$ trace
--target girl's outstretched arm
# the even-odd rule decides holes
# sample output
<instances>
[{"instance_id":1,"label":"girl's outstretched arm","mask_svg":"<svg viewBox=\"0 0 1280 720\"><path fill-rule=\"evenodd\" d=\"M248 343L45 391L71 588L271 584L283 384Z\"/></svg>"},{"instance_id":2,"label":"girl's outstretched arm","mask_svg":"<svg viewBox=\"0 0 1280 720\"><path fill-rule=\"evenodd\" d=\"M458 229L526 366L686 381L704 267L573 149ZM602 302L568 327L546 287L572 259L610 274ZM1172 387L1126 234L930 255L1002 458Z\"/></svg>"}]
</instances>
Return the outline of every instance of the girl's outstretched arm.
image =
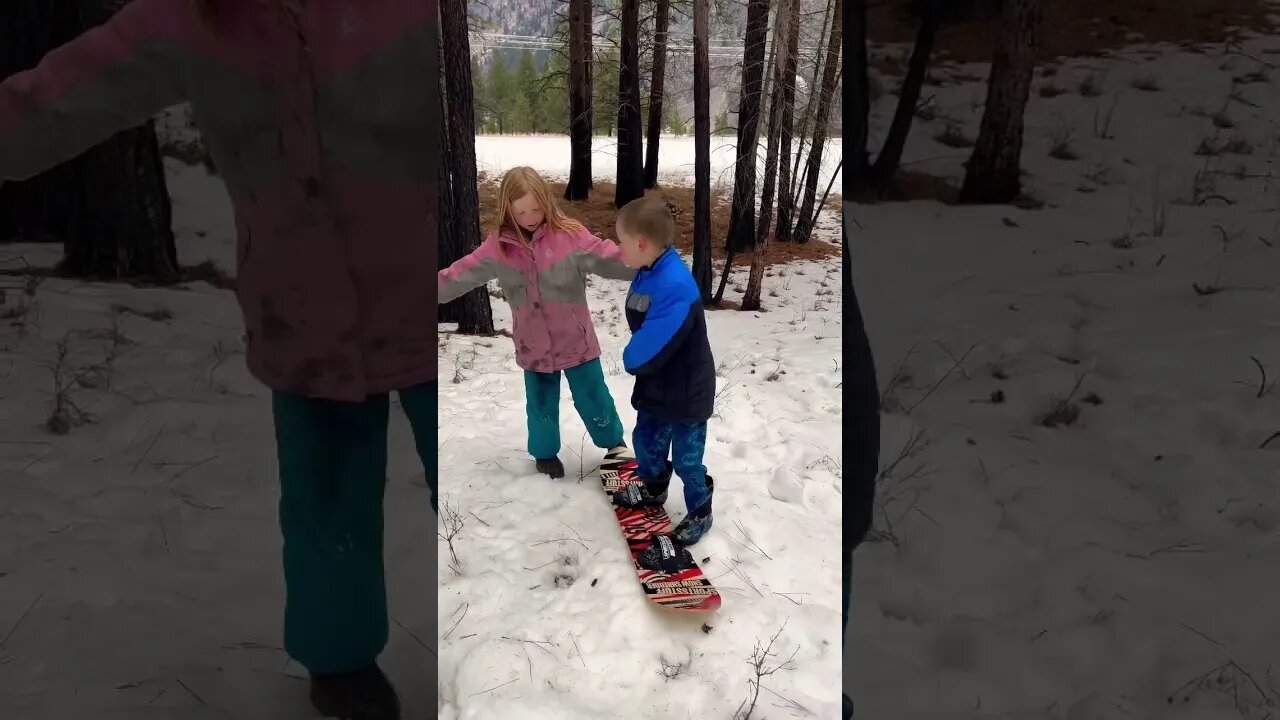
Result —
<instances>
[{"instance_id":1,"label":"girl's outstretched arm","mask_svg":"<svg viewBox=\"0 0 1280 720\"><path fill-rule=\"evenodd\" d=\"M490 236L477 249L438 272L438 282L439 304L447 303L498 277L498 270L501 264L499 241L496 237Z\"/></svg>"},{"instance_id":2,"label":"girl's outstretched arm","mask_svg":"<svg viewBox=\"0 0 1280 720\"><path fill-rule=\"evenodd\" d=\"M610 279L621 280L633 280L636 271L625 264L620 247L616 243L597 237L584 229L574 235L576 246L574 257L580 271L584 274L593 274Z\"/></svg>"},{"instance_id":3,"label":"girl's outstretched arm","mask_svg":"<svg viewBox=\"0 0 1280 720\"><path fill-rule=\"evenodd\" d=\"M134 0L116 13L110 20L45 55L35 68L10 76L0 84L0 180L26 180L101 143L118 132L143 124L152 115L185 99L183 71L188 53L180 40L195 24L189 4L165 0Z\"/></svg>"}]
</instances>

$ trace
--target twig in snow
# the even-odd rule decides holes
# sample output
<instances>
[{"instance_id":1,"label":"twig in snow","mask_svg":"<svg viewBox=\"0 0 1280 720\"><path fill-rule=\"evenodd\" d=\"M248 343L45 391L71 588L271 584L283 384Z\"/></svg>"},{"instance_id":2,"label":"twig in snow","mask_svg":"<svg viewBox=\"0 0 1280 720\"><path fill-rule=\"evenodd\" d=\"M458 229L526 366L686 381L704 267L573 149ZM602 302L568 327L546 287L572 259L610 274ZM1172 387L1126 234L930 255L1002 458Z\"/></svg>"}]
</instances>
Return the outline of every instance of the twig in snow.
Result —
<instances>
[{"instance_id":1,"label":"twig in snow","mask_svg":"<svg viewBox=\"0 0 1280 720\"><path fill-rule=\"evenodd\" d=\"M1254 362L1258 369L1261 377L1258 390L1256 397L1260 399L1264 397L1271 388L1268 384L1267 381L1266 369L1258 359L1257 357L1251 355L1250 359Z\"/></svg>"},{"instance_id":2,"label":"twig in snow","mask_svg":"<svg viewBox=\"0 0 1280 720\"><path fill-rule=\"evenodd\" d=\"M554 656L554 654L543 645L550 645L553 647L558 647L557 643L550 641L542 641L520 638L515 638L507 636L502 636L501 639L510 641L530 644L537 647L550 655Z\"/></svg>"},{"instance_id":3,"label":"twig in snow","mask_svg":"<svg viewBox=\"0 0 1280 720\"><path fill-rule=\"evenodd\" d=\"M157 443L164 431L166 426L161 427L143 453L139 457L131 469L130 475L134 475L141 464L146 458Z\"/></svg>"},{"instance_id":4,"label":"twig in snow","mask_svg":"<svg viewBox=\"0 0 1280 720\"><path fill-rule=\"evenodd\" d=\"M31 603L28 607L17 620L6 635L0 641L0 650L4 647L28 615L44 596L41 592Z\"/></svg>"},{"instance_id":5,"label":"twig in snow","mask_svg":"<svg viewBox=\"0 0 1280 720\"><path fill-rule=\"evenodd\" d=\"M757 703L763 679L781 670L792 669L792 661L798 652L798 647L787 660L771 667L767 665L768 660L776 655L773 649L774 644L785 628L785 621L778 631L770 640L768 644L762 648L759 640L756 641L755 648L747 662L752 666L755 675L753 679L749 681L749 685L752 689L750 696L742 702L734 716L734 720L751 720Z\"/></svg>"},{"instance_id":6,"label":"twig in snow","mask_svg":"<svg viewBox=\"0 0 1280 720\"><path fill-rule=\"evenodd\" d=\"M802 605L802 602L791 597L791 595L807 595L810 593L793 593L777 591L774 591L775 594L781 596L797 605Z\"/></svg>"},{"instance_id":7,"label":"twig in snow","mask_svg":"<svg viewBox=\"0 0 1280 720\"><path fill-rule=\"evenodd\" d=\"M976 344L970 346L952 365L943 376L936 381L922 397L905 410L906 414L910 415L913 411L927 400L950 376L954 371L961 367L963 363L977 346Z\"/></svg>"},{"instance_id":8,"label":"twig in snow","mask_svg":"<svg viewBox=\"0 0 1280 720\"><path fill-rule=\"evenodd\" d=\"M760 546L752 539L740 520L736 520L735 523L744 538L751 546L743 545L748 549L752 549L759 554L770 560L774 559L759 547Z\"/></svg>"},{"instance_id":9,"label":"twig in snow","mask_svg":"<svg viewBox=\"0 0 1280 720\"><path fill-rule=\"evenodd\" d=\"M437 655L437 650L433 647L429 646L413 632L399 621L398 619L392 618L392 620L397 626L422 647L428 651L433 655Z\"/></svg>"},{"instance_id":10,"label":"twig in snow","mask_svg":"<svg viewBox=\"0 0 1280 720\"><path fill-rule=\"evenodd\" d=\"M1179 624L1189 631L1225 650L1226 648L1222 643L1200 631L1188 624L1180 621Z\"/></svg>"},{"instance_id":11,"label":"twig in snow","mask_svg":"<svg viewBox=\"0 0 1280 720\"><path fill-rule=\"evenodd\" d=\"M669 662L664 655L659 657L661 667L658 673L668 680L678 677L691 667L692 661L692 651L690 650L685 661Z\"/></svg>"},{"instance_id":12,"label":"twig in snow","mask_svg":"<svg viewBox=\"0 0 1280 720\"><path fill-rule=\"evenodd\" d=\"M585 549L589 549L585 542L578 538L562 537L557 538L553 538L532 542L530 546L536 546L559 542L576 542L583 546Z\"/></svg>"},{"instance_id":13,"label":"twig in snow","mask_svg":"<svg viewBox=\"0 0 1280 720\"><path fill-rule=\"evenodd\" d=\"M480 691L471 695L473 697L487 693L497 689L515 682L519 679L514 677L513 679L482 691Z\"/></svg>"},{"instance_id":14,"label":"twig in snow","mask_svg":"<svg viewBox=\"0 0 1280 720\"><path fill-rule=\"evenodd\" d=\"M1080 412L1079 406L1074 403L1074 399L1087 376L1088 372L1079 374L1073 387L1066 397L1059 401L1047 412L1037 418L1036 423L1044 427L1051 428L1061 425L1071 426L1078 419Z\"/></svg>"},{"instance_id":15,"label":"twig in snow","mask_svg":"<svg viewBox=\"0 0 1280 720\"><path fill-rule=\"evenodd\" d=\"M203 698L196 693L179 678L175 678L176 682L189 694L201 704L207 706L208 704Z\"/></svg>"},{"instance_id":16,"label":"twig in snow","mask_svg":"<svg viewBox=\"0 0 1280 720\"><path fill-rule=\"evenodd\" d=\"M1167 703L1172 704L1176 701L1187 702L1198 691L1204 690L1230 695L1233 699L1237 711L1244 715L1249 707L1260 708L1275 707L1276 701L1253 677L1249 672L1232 659L1205 672L1187 681L1167 697ZM1242 690L1247 693L1251 688L1259 697L1252 701L1240 695Z\"/></svg>"},{"instance_id":17,"label":"twig in snow","mask_svg":"<svg viewBox=\"0 0 1280 720\"><path fill-rule=\"evenodd\" d=\"M442 637L442 639L447 639L461 623L469 610L469 602L464 602L460 607L462 613L450 628ZM456 614L457 610L454 611Z\"/></svg>"},{"instance_id":18,"label":"twig in snow","mask_svg":"<svg viewBox=\"0 0 1280 720\"><path fill-rule=\"evenodd\" d=\"M581 662L584 668L587 668L584 657L577 642L576 638L570 630L569 635L573 643L574 647L578 654Z\"/></svg>"},{"instance_id":19,"label":"twig in snow","mask_svg":"<svg viewBox=\"0 0 1280 720\"><path fill-rule=\"evenodd\" d=\"M440 504L440 518L443 531L438 531L438 537L446 541L451 555L450 569L457 575L462 575L462 565L456 551L454 540L465 525L465 521L459 512L448 501Z\"/></svg>"}]
</instances>

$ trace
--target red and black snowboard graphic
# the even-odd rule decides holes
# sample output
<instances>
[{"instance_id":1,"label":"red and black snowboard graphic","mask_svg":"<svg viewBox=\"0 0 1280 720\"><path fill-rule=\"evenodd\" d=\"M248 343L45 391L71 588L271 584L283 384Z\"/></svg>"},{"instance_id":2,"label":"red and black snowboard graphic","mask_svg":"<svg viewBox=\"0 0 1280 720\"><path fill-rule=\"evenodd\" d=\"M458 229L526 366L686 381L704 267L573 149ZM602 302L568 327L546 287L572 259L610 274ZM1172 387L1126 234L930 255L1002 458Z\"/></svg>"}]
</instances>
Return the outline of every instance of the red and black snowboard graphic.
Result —
<instances>
[{"instance_id":1,"label":"red and black snowboard graphic","mask_svg":"<svg viewBox=\"0 0 1280 720\"><path fill-rule=\"evenodd\" d=\"M721 607L721 597L687 550L671 542L669 536L673 529L671 520L662 506L639 509L631 509L613 506L618 523L627 542L642 587L648 599L665 608L687 612L714 612ZM601 465L601 479L604 490L609 498L629 485L639 483L636 460L628 448L606 456ZM645 568L641 563L640 553L655 547L672 572Z\"/></svg>"}]
</instances>

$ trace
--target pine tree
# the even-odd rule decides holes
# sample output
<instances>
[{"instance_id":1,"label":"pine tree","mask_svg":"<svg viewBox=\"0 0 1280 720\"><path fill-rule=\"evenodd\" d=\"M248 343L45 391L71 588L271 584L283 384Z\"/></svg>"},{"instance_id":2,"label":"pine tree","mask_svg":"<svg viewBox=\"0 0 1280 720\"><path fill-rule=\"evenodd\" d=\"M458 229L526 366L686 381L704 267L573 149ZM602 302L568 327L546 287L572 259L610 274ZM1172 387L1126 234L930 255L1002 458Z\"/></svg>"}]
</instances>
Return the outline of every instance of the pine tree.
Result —
<instances>
[{"instance_id":1,"label":"pine tree","mask_svg":"<svg viewBox=\"0 0 1280 720\"><path fill-rule=\"evenodd\" d=\"M500 52L494 52L489 71L488 86L491 117L496 126L496 131L500 134L505 134L512 131L508 126L511 116L511 106L514 100L514 81L505 60Z\"/></svg>"},{"instance_id":2,"label":"pine tree","mask_svg":"<svg viewBox=\"0 0 1280 720\"><path fill-rule=\"evenodd\" d=\"M560 53L552 52L545 66L539 81L540 92L535 112L543 125L543 131L558 134L566 133L569 126L568 62L566 57Z\"/></svg>"},{"instance_id":3,"label":"pine tree","mask_svg":"<svg viewBox=\"0 0 1280 720\"><path fill-rule=\"evenodd\" d=\"M528 133L533 132L542 132L544 129L537 114L540 104L538 75L531 50L525 49L521 54L514 74L514 94L511 120L517 128L516 132Z\"/></svg>"}]
</instances>

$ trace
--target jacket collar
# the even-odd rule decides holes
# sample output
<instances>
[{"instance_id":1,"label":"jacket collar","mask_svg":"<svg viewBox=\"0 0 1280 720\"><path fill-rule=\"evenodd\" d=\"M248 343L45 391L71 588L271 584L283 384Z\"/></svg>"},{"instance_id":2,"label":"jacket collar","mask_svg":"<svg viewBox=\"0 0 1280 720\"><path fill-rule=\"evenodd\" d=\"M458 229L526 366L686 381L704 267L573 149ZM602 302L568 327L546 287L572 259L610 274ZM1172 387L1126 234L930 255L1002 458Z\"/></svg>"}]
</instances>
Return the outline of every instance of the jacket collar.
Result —
<instances>
[{"instance_id":1,"label":"jacket collar","mask_svg":"<svg viewBox=\"0 0 1280 720\"><path fill-rule=\"evenodd\" d=\"M674 245L669 245L650 265L640 268L640 272L652 272L660 266L670 261L670 258L677 257L677 254Z\"/></svg>"},{"instance_id":2,"label":"jacket collar","mask_svg":"<svg viewBox=\"0 0 1280 720\"><path fill-rule=\"evenodd\" d=\"M499 240L503 241L525 250L525 245L510 231L505 229L499 233ZM538 242L545 237L546 233L547 225L544 223L533 231L530 241L531 245Z\"/></svg>"}]
</instances>

